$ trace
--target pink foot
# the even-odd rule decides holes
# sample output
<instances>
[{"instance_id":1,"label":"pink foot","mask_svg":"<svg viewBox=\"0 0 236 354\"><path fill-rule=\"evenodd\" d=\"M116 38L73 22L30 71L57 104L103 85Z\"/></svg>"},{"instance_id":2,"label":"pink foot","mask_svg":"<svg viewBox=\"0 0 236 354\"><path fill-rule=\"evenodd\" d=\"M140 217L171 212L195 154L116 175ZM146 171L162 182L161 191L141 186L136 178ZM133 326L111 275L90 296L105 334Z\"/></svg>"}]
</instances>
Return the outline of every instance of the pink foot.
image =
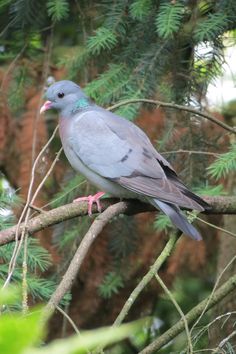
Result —
<instances>
[{"instance_id":1,"label":"pink foot","mask_svg":"<svg viewBox=\"0 0 236 354\"><path fill-rule=\"evenodd\" d=\"M104 192L99 192L94 195L90 195L87 197L82 197L74 199L73 202L77 202L86 201L88 202L88 215L91 216L92 214L92 206L94 202L97 204L98 211L101 212L101 208L100 201L99 199L106 193Z\"/></svg>"}]
</instances>

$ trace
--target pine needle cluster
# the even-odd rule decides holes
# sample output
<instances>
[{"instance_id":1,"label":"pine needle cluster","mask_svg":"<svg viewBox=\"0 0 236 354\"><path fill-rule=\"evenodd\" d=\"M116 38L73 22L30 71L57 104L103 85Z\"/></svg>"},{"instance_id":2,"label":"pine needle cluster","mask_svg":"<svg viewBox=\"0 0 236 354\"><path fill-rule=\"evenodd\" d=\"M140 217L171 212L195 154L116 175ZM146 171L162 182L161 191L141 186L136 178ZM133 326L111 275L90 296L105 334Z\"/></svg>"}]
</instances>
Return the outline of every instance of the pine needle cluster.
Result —
<instances>
[{"instance_id":1,"label":"pine needle cluster","mask_svg":"<svg viewBox=\"0 0 236 354\"><path fill-rule=\"evenodd\" d=\"M55 280L49 278L42 275L44 272L48 271L52 264L51 257L47 250L41 246L37 239L30 238L27 242L27 266L28 270L27 279L28 292L33 302L38 301L47 301L50 297L55 289L56 284ZM20 206L20 201L16 194L3 189L0 194L0 229L3 230L14 225L16 220L12 212L12 207L16 208ZM9 266L13 253L15 242L0 246L0 281L2 285L7 278ZM21 287L22 281L23 249L21 249L17 258L16 264L11 281L12 283Z\"/></svg>"}]
</instances>

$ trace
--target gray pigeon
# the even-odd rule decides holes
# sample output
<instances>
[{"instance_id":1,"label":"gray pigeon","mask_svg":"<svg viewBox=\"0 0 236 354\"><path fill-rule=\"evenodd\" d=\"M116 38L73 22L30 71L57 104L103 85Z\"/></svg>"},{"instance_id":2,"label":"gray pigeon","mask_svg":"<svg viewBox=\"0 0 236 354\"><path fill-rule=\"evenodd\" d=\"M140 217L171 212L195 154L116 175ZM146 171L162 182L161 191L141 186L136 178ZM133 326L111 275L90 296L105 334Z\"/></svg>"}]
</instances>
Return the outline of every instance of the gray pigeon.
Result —
<instances>
[{"instance_id":1,"label":"gray pigeon","mask_svg":"<svg viewBox=\"0 0 236 354\"><path fill-rule=\"evenodd\" d=\"M120 198L133 198L150 203L163 212L168 215L174 225L185 234L196 240L201 240L201 235L188 221L186 217L180 212L180 207L192 210L202 211L210 207L207 203L189 190L179 179L173 168L156 150L145 133L137 126L131 122L91 102L76 83L65 80L54 83L46 92L47 100L41 108L41 113L49 109L55 109L60 113L59 130L62 143L65 153L72 167L81 173L93 184L103 190L94 196L84 197L77 200L88 200L90 214L93 201L97 203L99 208L99 199L105 192Z\"/></svg>"}]
</instances>

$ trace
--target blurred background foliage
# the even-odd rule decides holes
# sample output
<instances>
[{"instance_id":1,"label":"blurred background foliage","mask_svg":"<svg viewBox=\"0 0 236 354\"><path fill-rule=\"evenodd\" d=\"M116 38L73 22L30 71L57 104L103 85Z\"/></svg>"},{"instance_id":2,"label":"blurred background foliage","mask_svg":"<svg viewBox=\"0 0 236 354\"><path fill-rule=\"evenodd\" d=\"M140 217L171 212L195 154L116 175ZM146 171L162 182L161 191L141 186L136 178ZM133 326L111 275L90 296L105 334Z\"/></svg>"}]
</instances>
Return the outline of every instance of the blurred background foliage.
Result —
<instances>
[{"instance_id":1,"label":"blurred background foliage","mask_svg":"<svg viewBox=\"0 0 236 354\"><path fill-rule=\"evenodd\" d=\"M52 112L44 119L37 114L45 87L52 81L66 78L77 81L97 103L106 107L126 99L150 98L181 104L190 104L200 110L210 110L206 95L209 84L222 73L226 46L234 46L236 22L236 0L203 0L199 1L185 0L160 1L148 0L121 0L117 1L69 0L1 0L0 5L0 75L1 83L0 166L2 172L0 182L0 228L5 228L14 223L26 199L32 163L57 124L56 116ZM161 251L171 227L164 216L141 215L136 217L120 217L113 221L95 243L84 263L79 276L69 296L62 305L80 328L90 328L111 324L129 294ZM137 122L148 134L157 148L176 168L181 178L197 193L205 195L233 194L232 183L236 167L235 141L226 131L193 114L168 108L158 109L148 104L135 103L122 106L115 112ZM161 270L161 276L172 290L180 306L187 311L208 294L219 271L217 253L223 236L219 232L199 223L204 239L204 244L196 244L190 240L180 239L175 252ZM91 223L90 218L79 218L39 233L37 238L28 242L28 280L31 303L47 300L60 279L85 232ZM175 322L178 316L169 300L164 296L156 283L152 282L140 297L129 315L130 320L147 314L151 316L150 326L132 338L111 348L110 353L136 353ZM52 208L69 202L79 195L94 191L85 180L72 172L63 156L40 192L35 204L41 208ZM42 158L37 169L35 185L43 178L61 144L57 136ZM48 339L69 335L73 330L60 320L62 314L56 314L50 324ZM0 277L4 282L14 245L8 245L0 248ZM235 126L235 101L223 107L222 112L212 112L217 118ZM186 343L184 334L162 353L184 350ZM12 281L22 284L22 256L20 253ZM207 330L195 343L195 350L204 348L208 345ZM223 220L211 217L210 222L221 225ZM206 325L210 318L204 317L202 325Z\"/></svg>"}]
</instances>

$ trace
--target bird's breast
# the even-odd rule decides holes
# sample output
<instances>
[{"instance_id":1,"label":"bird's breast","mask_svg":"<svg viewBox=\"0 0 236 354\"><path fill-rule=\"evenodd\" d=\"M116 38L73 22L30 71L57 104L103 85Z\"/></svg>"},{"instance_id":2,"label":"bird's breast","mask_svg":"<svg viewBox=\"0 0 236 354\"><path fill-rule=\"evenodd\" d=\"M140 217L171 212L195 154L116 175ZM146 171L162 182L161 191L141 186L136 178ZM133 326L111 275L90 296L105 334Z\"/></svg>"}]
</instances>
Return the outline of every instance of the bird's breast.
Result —
<instances>
[{"instance_id":1,"label":"bird's breast","mask_svg":"<svg viewBox=\"0 0 236 354\"><path fill-rule=\"evenodd\" d=\"M134 193L131 192L120 186L116 183L109 180L93 171L85 165L73 148L74 144L74 140L72 132L73 125L66 121L66 119L61 118L59 124L59 130L60 136L65 154L72 167L86 177L92 184L96 186L101 190L114 196L125 198L135 198Z\"/></svg>"}]
</instances>

